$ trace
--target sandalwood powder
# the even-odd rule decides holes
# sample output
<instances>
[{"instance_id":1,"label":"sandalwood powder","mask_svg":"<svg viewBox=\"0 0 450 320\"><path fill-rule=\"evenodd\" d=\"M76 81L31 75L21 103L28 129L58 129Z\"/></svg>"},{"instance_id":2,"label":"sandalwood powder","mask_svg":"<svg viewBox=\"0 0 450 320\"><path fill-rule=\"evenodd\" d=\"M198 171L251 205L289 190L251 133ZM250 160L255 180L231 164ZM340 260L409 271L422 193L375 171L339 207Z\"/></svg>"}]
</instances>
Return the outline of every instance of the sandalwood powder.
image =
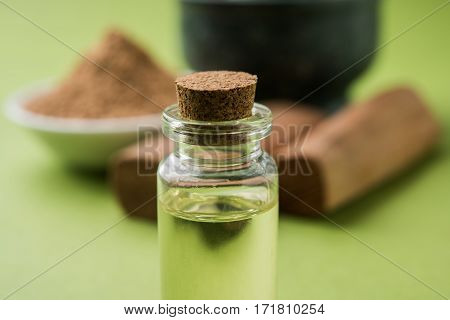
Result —
<instances>
[{"instance_id":1,"label":"sandalwood powder","mask_svg":"<svg viewBox=\"0 0 450 320\"><path fill-rule=\"evenodd\" d=\"M114 30L106 34L102 41L89 51L70 74L52 91L33 100L25 107L32 112L50 116L69 118L109 118L137 116L160 112L166 106L176 101L176 95L174 85L174 77L157 64L144 50L122 33Z\"/></svg>"}]
</instances>

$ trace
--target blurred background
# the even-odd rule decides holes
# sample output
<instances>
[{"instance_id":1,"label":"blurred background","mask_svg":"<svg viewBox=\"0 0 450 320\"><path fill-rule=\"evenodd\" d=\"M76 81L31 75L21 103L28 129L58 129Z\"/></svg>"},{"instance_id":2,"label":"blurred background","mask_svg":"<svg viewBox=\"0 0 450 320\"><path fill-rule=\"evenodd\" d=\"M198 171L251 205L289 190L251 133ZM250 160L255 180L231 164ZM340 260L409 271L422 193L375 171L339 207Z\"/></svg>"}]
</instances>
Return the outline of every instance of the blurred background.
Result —
<instances>
[{"instance_id":1,"label":"blurred background","mask_svg":"<svg viewBox=\"0 0 450 320\"><path fill-rule=\"evenodd\" d=\"M350 50L354 61L376 50L376 54L358 64L354 82L326 89L323 96L311 96L307 101L319 105L332 112L347 101L361 101L397 84L411 85L424 99L442 126L442 136L436 151L411 170L334 213L332 219L349 233L326 220L287 215L281 216L279 237L278 294L279 299L436 299L450 296L450 200L448 196L450 171L450 95L448 91L450 8L444 0L410 1L380 0L377 13L357 14L355 24L348 23L345 27L356 32L351 37L360 37L358 49L351 50L352 40L337 41L338 48ZM159 299L157 224L138 219L125 219L106 178L70 171L27 131L8 121L2 112L0 121L0 298L22 287L9 298L17 299ZM182 35L181 3L175 0L155 1L26 1L0 0L0 97L3 101L12 93L42 79L63 78L81 57L72 50L83 52L97 42L111 26L122 29L134 38L164 66L175 74L191 69L210 69L201 54L194 51L199 46ZM331 21L330 10L325 4L310 11L301 19L271 21L275 27L284 21L285 25L268 29L274 38L284 38L286 25L304 27L303 22ZM274 45L263 41L257 52L266 50L271 59L285 62L304 50L300 43ZM284 86L264 90L297 99L330 77L322 70L326 74L309 85L301 79L302 90L297 98ZM322 66L327 59L337 71L349 66L338 51L318 63ZM336 38L317 28L313 38L323 43L336 43ZM209 28L190 23L195 34L204 31L197 39L208 39ZM320 43L312 48L301 60L320 56ZM268 65L266 72L275 79L280 76L270 68L280 66L281 62ZM359 22L374 30L356 30ZM266 23L248 21L262 30ZM235 45L247 43L246 39L236 39ZM358 6L375 1L358 0ZM269 88L273 80L268 81L263 86ZM227 61L238 65L245 62Z\"/></svg>"}]
</instances>

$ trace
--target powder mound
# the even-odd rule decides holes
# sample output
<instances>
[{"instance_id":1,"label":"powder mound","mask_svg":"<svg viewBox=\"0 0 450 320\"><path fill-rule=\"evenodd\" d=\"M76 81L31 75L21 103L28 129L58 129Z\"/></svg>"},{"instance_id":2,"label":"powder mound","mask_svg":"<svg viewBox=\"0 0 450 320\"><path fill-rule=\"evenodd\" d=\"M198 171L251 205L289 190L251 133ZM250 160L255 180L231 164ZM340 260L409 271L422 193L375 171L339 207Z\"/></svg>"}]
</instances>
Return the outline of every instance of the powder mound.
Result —
<instances>
[{"instance_id":1,"label":"powder mound","mask_svg":"<svg viewBox=\"0 0 450 320\"><path fill-rule=\"evenodd\" d=\"M254 102L256 89L257 77L244 72L222 71L209 71L205 72L200 72L177 78L176 83L177 90L178 104L181 116L188 119L206 121L224 121L241 119L251 116L251 112Z\"/></svg>"},{"instance_id":2,"label":"powder mound","mask_svg":"<svg viewBox=\"0 0 450 320\"><path fill-rule=\"evenodd\" d=\"M48 94L37 98L29 103L26 107L31 111L50 116L73 118L108 118L136 116L160 112L169 104L175 103L176 97L173 83L174 77L157 64L153 60L146 52L121 32L113 30L109 32L100 43L89 51L72 72L58 87Z\"/></svg>"}]
</instances>

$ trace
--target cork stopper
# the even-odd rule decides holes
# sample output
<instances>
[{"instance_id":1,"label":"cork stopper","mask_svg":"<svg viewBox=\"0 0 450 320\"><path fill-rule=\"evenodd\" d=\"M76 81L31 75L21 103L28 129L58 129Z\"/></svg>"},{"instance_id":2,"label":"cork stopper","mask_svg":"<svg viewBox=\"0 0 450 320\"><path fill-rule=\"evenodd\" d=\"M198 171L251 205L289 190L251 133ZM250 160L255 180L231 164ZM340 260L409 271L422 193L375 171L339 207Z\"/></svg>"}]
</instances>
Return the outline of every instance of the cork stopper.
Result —
<instances>
[{"instance_id":1,"label":"cork stopper","mask_svg":"<svg viewBox=\"0 0 450 320\"><path fill-rule=\"evenodd\" d=\"M190 74L176 79L176 84L179 110L182 117L188 119L206 121L224 121L242 119L251 116L255 96L257 77L253 75L243 72L221 71L208 71Z\"/></svg>"}]
</instances>

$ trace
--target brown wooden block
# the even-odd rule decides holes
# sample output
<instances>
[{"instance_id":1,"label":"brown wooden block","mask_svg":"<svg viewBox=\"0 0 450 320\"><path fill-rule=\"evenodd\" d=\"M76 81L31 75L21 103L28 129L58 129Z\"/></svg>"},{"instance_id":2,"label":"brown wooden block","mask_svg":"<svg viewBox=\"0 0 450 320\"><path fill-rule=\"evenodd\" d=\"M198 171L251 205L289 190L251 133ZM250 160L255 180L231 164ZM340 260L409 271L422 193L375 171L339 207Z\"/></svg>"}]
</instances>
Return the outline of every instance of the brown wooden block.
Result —
<instances>
[{"instance_id":1,"label":"brown wooden block","mask_svg":"<svg viewBox=\"0 0 450 320\"><path fill-rule=\"evenodd\" d=\"M118 199L126 214L130 214L149 218L156 219L157 171L159 162L168 154L172 151L172 142L161 135L156 138L152 141L148 140L128 147L119 152L112 160L110 168L110 178L113 189Z\"/></svg>"},{"instance_id":2,"label":"brown wooden block","mask_svg":"<svg viewBox=\"0 0 450 320\"><path fill-rule=\"evenodd\" d=\"M287 158L278 164L280 171L289 169L293 171L289 174L280 176L280 202L282 210L294 213L316 214L330 211L365 193L382 182L404 170L421 158L435 145L439 136L439 126L426 105L415 92L407 88L398 88L383 93L367 101L355 103L323 121L318 126L304 142L301 148L289 146L276 151ZM308 171L301 174L300 168Z\"/></svg>"}]
</instances>

